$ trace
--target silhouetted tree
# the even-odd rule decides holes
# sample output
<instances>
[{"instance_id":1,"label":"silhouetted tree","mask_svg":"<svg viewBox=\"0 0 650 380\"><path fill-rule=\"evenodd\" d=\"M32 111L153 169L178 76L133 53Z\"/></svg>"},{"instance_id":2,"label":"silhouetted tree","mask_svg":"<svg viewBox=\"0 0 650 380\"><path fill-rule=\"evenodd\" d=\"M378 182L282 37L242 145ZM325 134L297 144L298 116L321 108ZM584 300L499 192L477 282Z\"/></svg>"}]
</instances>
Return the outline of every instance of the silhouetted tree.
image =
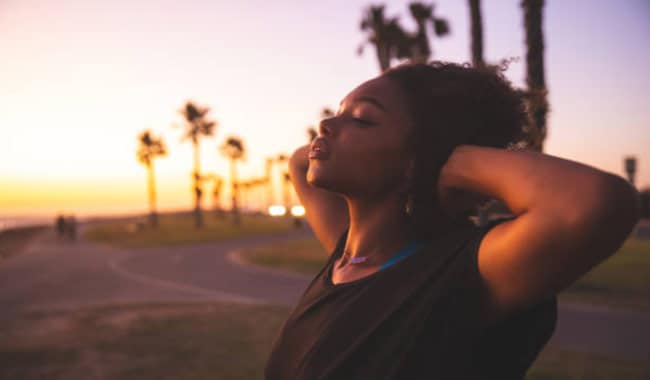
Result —
<instances>
[{"instance_id":1,"label":"silhouetted tree","mask_svg":"<svg viewBox=\"0 0 650 380\"><path fill-rule=\"evenodd\" d=\"M424 63L428 62L432 54L431 46L427 31L427 24L431 24L434 35L441 37L449 34L449 27L448 23L445 19L436 17L434 13L434 4L429 5L419 2L413 2L409 4L409 10L411 15L415 21L417 26L417 32L412 36L407 36L406 43L408 46L408 56L404 56L399 58L410 58L413 62Z\"/></svg>"},{"instance_id":2,"label":"silhouetted tree","mask_svg":"<svg viewBox=\"0 0 650 380\"><path fill-rule=\"evenodd\" d=\"M483 56L483 33L480 0L468 0L470 12L471 36L471 48L472 62L474 67L483 67L485 64Z\"/></svg>"},{"instance_id":3,"label":"silhouetted tree","mask_svg":"<svg viewBox=\"0 0 650 380\"><path fill-rule=\"evenodd\" d=\"M428 5L421 2L410 2L409 10L417 25L417 32L409 33L402 28L396 17L386 18L383 5L376 5L368 7L364 12L360 26L361 30L369 35L366 42L374 45L380 68L382 72L388 69L393 58L410 60L414 62L428 62L431 56L431 46L426 28L431 23L433 32L436 36L444 36L450 33L449 23L444 19L436 17L433 10L434 4ZM362 54L364 43L357 50L358 54Z\"/></svg>"},{"instance_id":4,"label":"silhouetted tree","mask_svg":"<svg viewBox=\"0 0 650 380\"><path fill-rule=\"evenodd\" d=\"M542 25L542 13L544 4L544 0L522 0L521 4L524 14L525 39L527 48L526 55L526 80L528 88L527 95L527 100L533 126L532 141L528 144L531 149L539 152L543 151L543 143L547 135L546 122L546 118L549 108L547 100L547 90L545 82L544 58L544 43Z\"/></svg>"},{"instance_id":5,"label":"silhouetted tree","mask_svg":"<svg viewBox=\"0 0 650 380\"><path fill-rule=\"evenodd\" d=\"M158 221L156 207L156 193L154 171L154 164L153 162L156 157L167 155L167 151L163 139L154 137L149 130L144 130L138 137L137 160L146 167L148 174L148 181L149 215L150 223L153 228L157 227Z\"/></svg>"},{"instance_id":6,"label":"silhouetted tree","mask_svg":"<svg viewBox=\"0 0 650 380\"><path fill-rule=\"evenodd\" d=\"M246 151L242 139L236 136L229 136L226 140L220 147L220 152L230 160L230 173L232 189L232 208L233 220L235 224L240 224L241 220L238 205L238 188L239 186L237 176L236 162L239 160L244 160Z\"/></svg>"},{"instance_id":7,"label":"silhouetted tree","mask_svg":"<svg viewBox=\"0 0 650 380\"><path fill-rule=\"evenodd\" d=\"M194 211L195 224L197 228L203 226L203 220L201 211L202 183L202 179L200 165L200 139L203 137L213 136L217 126L217 122L208 118L208 114L211 108L197 105L191 101L187 101L183 108L180 111L184 119L185 132L181 141L188 140L192 142L194 155L194 168L192 174L194 197L195 202Z\"/></svg>"},{"instance_id":8,"label":"silhouetted tree","mask_svg":"<svg viewBox=\"0 0 650 380\"><path fill-rule=\"evenodd\" d=\"M213 182L212 200L213 206L214 211L218 217L222 217L223 215L220 199L223 186L223 180L220 176L216 175L212 175L211 178Z\"/></svg>"},{"instance_id":9,"label":"silhouetted tree","mask_svg":"<svg viewBox=\"0 0 650 380\"><path fill-rule=\"evenodd\" d=\"M397 18L386 19L384 13L385 6L381 5L375 5L367 8L364 13L360 26L361 30L368 33L367 43L374 45L377 58L380 68L382 72L390 68L391 52L395 47L394 38L395 27L397 23ZM362 54L364 43L358 47L358 54Z\"/></svg>"}]
</instances>

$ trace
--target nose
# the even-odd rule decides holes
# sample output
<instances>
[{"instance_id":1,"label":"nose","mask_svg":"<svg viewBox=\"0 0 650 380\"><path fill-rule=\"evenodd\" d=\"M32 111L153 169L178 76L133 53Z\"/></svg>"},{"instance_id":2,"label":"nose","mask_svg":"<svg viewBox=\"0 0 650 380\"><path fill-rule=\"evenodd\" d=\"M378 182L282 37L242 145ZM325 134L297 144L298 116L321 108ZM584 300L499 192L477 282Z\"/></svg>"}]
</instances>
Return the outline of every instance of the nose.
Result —
<instances>
[{"instance_id":1,"label":"nose","mask_svg":"<svg viewBox=\"0 0 650 380\"><path fill-rule=\"evenodd\" d=\"M322 119L321 119L320 123L319 121L318 131L320 135L332 136L334 132L334 128L332 127L333 117L327 117Z\"/></svg>"}]
</instances>

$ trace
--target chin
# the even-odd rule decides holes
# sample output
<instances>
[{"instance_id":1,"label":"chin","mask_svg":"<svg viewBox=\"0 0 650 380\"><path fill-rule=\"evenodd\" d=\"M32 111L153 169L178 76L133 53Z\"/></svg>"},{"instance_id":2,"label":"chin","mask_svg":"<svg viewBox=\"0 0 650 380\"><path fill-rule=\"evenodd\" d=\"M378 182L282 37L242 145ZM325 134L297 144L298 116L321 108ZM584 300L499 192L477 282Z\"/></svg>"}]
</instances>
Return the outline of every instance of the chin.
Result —
<instances>
[{"instance_id":1,"label":"chin","mask_svg":"<svg viewBox=\"0 0 650 380\"><path fill-rule=\"evenodd\" d=\"M314 187L319 188L324 190L336 192L337 186L335 186L335 178L329 178L327 171L317 165L310 165L310 166L306 174L306 179L307 183Z\"/></svg>"}]
</instances>

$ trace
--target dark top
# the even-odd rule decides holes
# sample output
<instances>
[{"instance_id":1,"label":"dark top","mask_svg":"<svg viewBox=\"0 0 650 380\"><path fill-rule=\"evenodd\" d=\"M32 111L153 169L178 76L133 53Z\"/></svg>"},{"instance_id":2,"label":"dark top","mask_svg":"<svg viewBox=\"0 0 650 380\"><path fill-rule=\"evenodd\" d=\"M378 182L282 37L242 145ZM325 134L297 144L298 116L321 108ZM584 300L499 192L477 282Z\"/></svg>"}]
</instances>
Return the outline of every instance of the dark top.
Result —
<instances>
[{"instance_id":1,"label":"dark top","mask_svg":"<svg viewBox=\"0 0 650 380\"><path fill-rule=\"evenodd\" d=\"M501 218L479 228L469 223L426 242L414 253L385 269L351 282L333 284L331 280L332 265L344 248L347 232L342 235L325 265L308 286L276 336L265 370L266 380L386 379L521 379L555 329L557 305L555 296L492 325L485 323L487 304L478 269L477 253L480 240L491 227L510 218Z\"/></svg>"}]
</instances>

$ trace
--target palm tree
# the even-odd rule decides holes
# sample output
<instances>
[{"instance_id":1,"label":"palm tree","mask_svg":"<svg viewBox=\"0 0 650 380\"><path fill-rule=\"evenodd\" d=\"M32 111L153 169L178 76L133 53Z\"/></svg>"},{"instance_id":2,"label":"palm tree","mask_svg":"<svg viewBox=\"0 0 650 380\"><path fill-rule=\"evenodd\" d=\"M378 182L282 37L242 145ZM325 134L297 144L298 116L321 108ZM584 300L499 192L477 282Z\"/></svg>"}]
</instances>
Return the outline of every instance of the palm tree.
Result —
<instances>
[{"instance_id":1,"label":"palm tree","mask_svg":"<svg viewBox=\"0 0 650 380\"><path fill-rule=\"evenodd\" d=\"M236 163L239 160L244 160L246 151L242 139L236 136L229 136L226 140L220 147L220 152L230 160L230 174L232 190L232 208L233 220L235 224L240 224L241 222L237 201L238 195L238 185Z\"/></svg>"},{"instance_id":2,"label":"palm tree","mask_svg":"<svg viewBox=\"0 0 650 380\"><path fill-rule=\"evenodd\" d=\"M544 0L522 0L521 3L524 13L524 24L526 37L525 39L527 48L526 57L526 80L528 88L527 94L527 98L533 126L532 137L529 146L532 150L543 152L543 143L547 135L546 122L546 117L548 112L547 91L544 72L544 43L542 25L542 12L544 5Z\"/></svg>"},{"instance_id":3,"label":"palm tree","mask_svg":"<svg viewBox=\"0 0 650 380\"><path fill-rule=\"evenodd\" d=\"M218 217L223 217L223 213L221 207L220 198L223 185L223 179L219 176L214 173L211 177L213 182L212 201L213 205L213 209L215 213Z\"/></svg>"},{"instance_id":4,"label":"palm tree","mask_svg":"<svg viewBox=\"0 0 650 380\"><path fill-rule=\"evenodd\" d=\"M202 184L202 178L200 168L200 138L213 136L217 126L217 122L208 118L208 113L210 112L210 108L206 106L199 106L191 101L187 101L182 109L179 111L183 116L185 124L185 132L181 141L188 140L192 141L194 156L194 168L192 174L195 204L194 211L195 224L198 229L203 226L203 220L201 210Z\"/></svg>"},{"instance_id":5,"label":"palm tree","mask_svg":"<svg viewBox=\"0 0 650 380\"><path fill-rule=\"evenodd\" d=\"M424 63L428 62L432 53L426 27L430 21L433 25L433 31L435 35L441 37L446 35L450 32L448 23L446 19L435 17L433 4L429 5L419 2L413 2L409 4L409 10L417 25L417 32L411 39L409 57L414 62Z\"/></svg>"},{"instance_id":6,"label":"palm tree","mask_svg":"<svg viewBox=\"0 0 650 380\"><path fill-rule=\"evenodd\" d=\"M385 18L383 5L371 6L365 10L360 26L361 30L368 33L367 43L374 45L381 72L386 70L390 67L391 51L394 47L392 43L393 33L397 24L396 18L388 19ZM359 55L363 53L364 44L361 44L357 51Z\"/></svg>"},{"instance_id":7,"label":"palm tree","mask_svg":"<svg viewBox=\"0 0 650 380\"><path fill-rule=\"evenodd\" d=\"M167 155L166 147L162 138L155 138L149 130L146 130L138 135L138 139L139 145L137 151L137 160L146 167L148 174L148 181L149 215L150 225L155 228L158 226L158 221L156 207L156 195L154 169L154 159L157 157Z\"/></svg>"},{"instance_id":8,"label":"palm tree","mask_svg":"<svg viewBox=\"0 0 650 380\"><path fill-rule=\"evenodd\" d=\"M480 4L480 0L468 0L470 12L471 28L471 51L473 66L476 67L481 67L485 66L483 55L483 41L482 18Z\"/></svg>"},{"instance_id":9,"label":"palm tree","mask_svg":"<svg viewBox=\"0 0 650 380\"><path fill-rule=\"evenodd\" d=\"M374 45L379 63L382 72L388 69L393 58L402 59L408 59L415 62L427 62L432 54L427 29L427 24L432 23L433 33L437 36L444 36L450 33L450 28L448 23L445 19L436 17L433 11L434 4L429 5L419 2L411 2L408 9L418 25L417 33L410 33L404 30L399 23L398 18L386 18L384 14L384 5L370 6L364 13L360 26L362 31L368 33L367 43ZM358 54L362 54L364 43L358 49Z\"/></svg>"}]
</instances>

